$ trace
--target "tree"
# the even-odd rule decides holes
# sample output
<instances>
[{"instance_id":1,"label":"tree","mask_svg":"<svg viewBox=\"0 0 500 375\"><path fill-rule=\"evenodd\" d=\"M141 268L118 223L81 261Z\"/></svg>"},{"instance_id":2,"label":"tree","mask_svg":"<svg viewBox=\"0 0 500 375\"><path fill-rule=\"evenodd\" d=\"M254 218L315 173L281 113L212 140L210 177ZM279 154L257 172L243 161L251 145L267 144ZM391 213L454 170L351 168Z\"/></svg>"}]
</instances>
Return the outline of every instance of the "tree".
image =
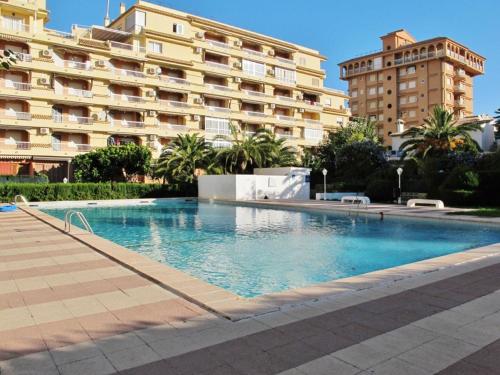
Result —
<instances>
[{"instance_id":1,"label":"tree","mask_svg":"<svg viewBox=\"0 0 500 375\"><path fill-rule=\"evenodd\" d=\"M400 150L403 152L402 159L409 155L416 157L423 158L427 156L439 156L456 151L477 151L481 148L471 137L470 132L482 129L480 125L475 123L468 123L458 124L453 118L453 114L441 106L435 106L431 116L425 120L423 125L419 127L413 127L408 130L407 135L410 138L401 145Z\"/></svg>"},{"instance_id":2,"label":"tree","mask_svg":"<svg viewBox=\"0 0 500 375\"><path fill-rule=\"evenodd\" d=\"M164 178L170 183L182 185L191 185L195 183L201 170L204 170L210 173L217 173L221 170L217 167L215 151L212 146L196 134L179 134L177 138L166 147L164 148L156 166L155 175Z\"/></svg>"},{"instance_id":3,"label":"tree","mask_svg":"<svg viewBox=\"0 0 500 375\"><path fill-rule=\"evenodd\" d=\"M77 182L107 182L112 181L116 182L131 181L136 180L138 176L142 176L149 173L151 164L152 154L148 148L131 143L119 146L109 146L105 148L98 149L85 154L79 155L73 159L74 175Z\"/></svg>"},{"instance_id":4,"label":"tree","mask_svg":"<svg viewBox=\"0 0 500 375\"><path fill-rule=\"evenodd\" d=\"M265 156L262 167L264 168L283 167L292 166L298 164L296 152L294 148L286 144L286 139L277 137L275 134L268 130L262 130L259 134L262 149Z\"/></svg>"},{"instance_id":5,"label":"tree","mask_svg":"<svg viewBox=\"0 0 500 375\"><path fill-rule=\"evenodd\" d=\"M248 135L244 133L240 133L234 126L231 126L231 137L229 140L231 143L231 147L220 149L217 154L217 157L221 165L226 173L247 174L253 173L253 169L256 168L262 167L265 157L264 146L265 140L262 136L263 132L258 132L254 134ZM226 139L228 137L220 137Z\"/></svg>"},{"instance_id":6,"label":"tree","mask_svg":"<svg viewBox=\"0 0 500 375\"><path fill-rule=\"evenodd\" d=\"M496 116L494 117L495 119L495 125L499 126L500 124L500 108L495 111Z\"/></svg>"},{"instance_id":7,"label":"tree","mask_svg":"<svg viewBox=\"0 0 500 375\"><path fill-rule=\"evenodd\" d=\"M17 63L17 56L13 51L9 50L4 50L2 56L0 56L0 63L1 69L8 70L9 70L12 65L16 63Z\"/></svg>"}]
</instances>

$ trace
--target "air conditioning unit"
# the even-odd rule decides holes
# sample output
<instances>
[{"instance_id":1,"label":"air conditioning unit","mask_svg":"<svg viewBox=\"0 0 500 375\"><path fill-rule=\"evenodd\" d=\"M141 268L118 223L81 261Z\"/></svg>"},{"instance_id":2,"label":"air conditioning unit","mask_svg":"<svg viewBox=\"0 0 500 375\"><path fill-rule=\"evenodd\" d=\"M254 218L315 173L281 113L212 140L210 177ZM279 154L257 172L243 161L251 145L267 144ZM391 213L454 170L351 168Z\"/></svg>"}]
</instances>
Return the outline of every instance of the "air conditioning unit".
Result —
<instances>
[{"instance_id":1,"label":"air conditioning unit","mask_svg":"<svg viewBox=\"0 0 500 375\"><path fill-rule=\"evenodd\" d=\"M241 69L242 67L242 63L240 62L236 62L232 65L236 68Z\"/></svg>"},{"instance_id":2,"label":"air conditioning unit","mask_svg":"<svg viewBox=\"0 0 500 375\"><path fill-rule=\"evenodd\" d=\"M97 60L95 63L96 67L100 67L102 68L106 67L106 62L103 60Z\"/></svg>"},{"instance_id":3,"label":"air conditioning unit","mask_svg":"<svg viewBox=\"0 0 500 375\"><path fill-rule=\"evenodd\" d=\"M304 113L305 111L305 109L303 108L299 108L299 113Z\"/></svg>"},{"instance_id":4,"label":"air conditioning unit","mask_svg":"<svg viewBox=\"0 0 500 375\"><path fill-rule=\"evenodd\" d=\"M275 56L275 51L272 49L268 51L269 56Z\"/></svg>"},{"instance_id":5,"label":"air conditioning unit","mask_svg":"<svg viewBox=\"0 0 500 375\"><path fill-rule=\"evenodd\" d=\"M235 77L234 80L235 83L241 83L242 81L243 80L239 77Z\"/></svg>"},{"instance_id":6,"label":"air conditioning unit","mask_svg":"<svg viewBox=\"0 0 500 375\"><path fill-rule=\"evenodd\" d=\"M151 134L153 135L149 135L148 137L149 141L153 142L157 141L158 138L157 135Z\"/></svg>"},{"instance_id":7,"label":"air conditioning unit","mask_svg":"<svg viewBox=\"0 0 500 375\"><path fill-rule=\"evenodd\" d=\"M203 39L204 35L204 33L202 32L197 32L196 34L196 38L201 39Z\"/></svg>"},{"instance_id":8,"label":"air conditioning unit","mask_svg":"<svg viewBox=\"0 0 500 375\"><path fill-rule=\"evenodd\" d=\"M40 128L40 134L43 135L48 135L50 133L50 129L48 128Z\"/></svg>"},{"instance_id":9,"label":"air conditioning unit","mask_svg":"<svg viewBox=\"0 0 500 375\"><path fill-rule=\"evenodd\" d=\"M236 40L235 42L234 40L234 45L237 47L242 47L242 42L240 40Z\"/></svg>"},{"instance_id":10,"label":"air conditioning unit","mask_svg":"<svg viewBox=\"0 0 500 375\"><path fill-rule=\"evenodd\" d=\"M155 68L148 68L147 70L147 74L153 75L157 74L157 69Z\"/></svg>"},{"instance_id":11,"label":"air conditioning unit","mask_svg":"<svg viewBox=\"0 0 500 375\"><path fill-rule=\"evenodd\" d=\"M275 109L276 107L277 106L273 103L269 104L269 106L270 109Z\"/></svg>"},{"instance_id":12,"label":"air conditioning unit","mask_svg":"<svg viewBox=\"0 0 500 375\"><path fill-rule=\"evenodd\" d=\"M41 55L44 57L52 57L52 52L50 50L46 49L41 51Z\"/></svg>"},{"instance_id":13,"label":"air conditioning unit","mask_svg":"<svg viewBox=\"0 0 500 375\"><path fill-rule=\"evenodd\" d=\"M200 121L201 118L200 115L193 115L192 117L193 121Z\"/></svg>"},{"instance_id":14,"label":"air conditioning unit","mask_svg":"<svg viewBox=\"0 0 500 375\"><path fill-rule=\"evenodd\" d=\"M39 78L38 81L39 84L42 85L48 85L49 83L49 79L47 78Z\"/></svg>"},{"instance_id":15,"label":"air conditioning unit","mask_svg":"<svg viewBox=\"0 0 500 375\"><path fill-rule=\"evenodd\" d=\"M146 96L149 97L156 97L156 92L154 90L150 90L146 92Z\"/></svg>"},{"instance_id":16,"label":"air conditioning unit","mask_svg":"<svg viewBox=\"0 0 500 375\"><path fill-rule=\"evenodd\" d=\"M197 104L202 105L203 103L203 99L201 98L194 98L194 103Z\"/></svg>"},{"instance_id":17,"label":"air conditioning unit","mask_svg":"<svg viewBox=\"0 0 500 375\"><path fill-rule=\"evenodd\" d=\"M268 75L273 76L275 75L275 73L274 69L268 69Z\"/></svg>"},{"instance_id":18,"label":"air conditioning unit","mask_svg":"<svg viewBox=\"0 0 500 375\"><path fill-rule=\"evenodd\" d=\"M147 113L149 117L155 117L156 115L156 111L152 110L149 110Z\"/></svg>"},{"instance_id":19,"label":"air conditioning unit","mask_svg":"<svg viewBox=\"0 0 500 375\"><path fill-rule=\"evenodd\" d=\"M196 47L195 49L195 53L197 54L201 54L202 52L202 48L200 47Z\"/></svg>"},{"instance_id":20,"label":"air conditioning unit","mask_svg":"<svg viewBox=\"0 0 500 375\"><path fill-rule=\"evenodd\" d=\"M300 101L303 100L303 96L302 95L298 95L297 94L296 99Z\"/></svg>"}]
</instances>

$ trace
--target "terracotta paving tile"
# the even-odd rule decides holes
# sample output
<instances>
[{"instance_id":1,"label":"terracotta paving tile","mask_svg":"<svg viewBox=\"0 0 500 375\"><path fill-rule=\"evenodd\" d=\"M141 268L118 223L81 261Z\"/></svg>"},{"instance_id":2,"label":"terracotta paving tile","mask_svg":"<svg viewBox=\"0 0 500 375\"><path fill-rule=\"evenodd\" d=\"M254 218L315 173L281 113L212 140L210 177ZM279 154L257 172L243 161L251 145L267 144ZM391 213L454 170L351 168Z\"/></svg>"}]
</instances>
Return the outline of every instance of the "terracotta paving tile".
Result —
<instances>
[{"instance_id":1,"label":"terracotta paving tile","mask_svg":"<svg viewBox=\"0 0 500 375\"><path fill-rule=\"evenodd\" d=\"M77 319L70 319L61 321L43 324L39 325L42 336L48 348L53 349L92 340L86 332L80 324Z\"/></svg>"},{"instance_id":2,"label":"terracotta paving tile","mask_svg":"<svg viewBox=\"0 0 500 375\"><path fill-rule=\"evenodd\" d=\"M0 360L6 360L28 354L47 350L45 342L38 328L36 326L32 327L20 328L8 331L0 331Z\"/></svg>"},{"instance_id":3,"label":"terracotta paving tile","mask_svg":"<svg viewBox=\"0 0 500 375\"><path fill-rule=\"evenodd\" d=\"M40 259L48 257L62 256L76 254L88 253L89 249L80 246L80 247L76 248L72 248L60 250L52 250L48 251L14 255L0 255L0 262L13 262L17 261L24 260Z\"/></svg>"}]
</instances>

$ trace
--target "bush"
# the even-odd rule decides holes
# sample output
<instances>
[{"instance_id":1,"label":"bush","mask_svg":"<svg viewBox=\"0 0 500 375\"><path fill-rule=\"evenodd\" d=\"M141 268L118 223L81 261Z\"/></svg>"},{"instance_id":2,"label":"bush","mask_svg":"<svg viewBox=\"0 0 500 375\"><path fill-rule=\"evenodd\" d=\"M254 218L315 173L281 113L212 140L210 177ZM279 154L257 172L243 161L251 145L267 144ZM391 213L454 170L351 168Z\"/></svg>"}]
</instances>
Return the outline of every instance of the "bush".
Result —
<instances>
[{"instance_id":1,"label":"bush","mask_svg":"<svg viewBox=\"0 0 500 375\"><path fill-rule=\"evenodd\" d=\"M471 168L466 166L456 166L450 173L445 180L442 186L442 189L451 190L472 190L476 189L479 185L479 177L478 173Z\"/></svg>"},{"instance_id":2,"label":"bush","mask_svg":"<svg viewBox=\"0 0 500 375\"><path fill-rule=\"evenodd\" d=\"M53 201L76 200L97 200L120 199L155 198L161 198L181 196L185 196L186 192L173 190L173 188L167 185L155 184L110 183L77 183L67 184L59 183L49 184L17 183L7 183L5 184L0 184L0 201L5 202L11 202L16 195L24 195L30 201Z\"/></svg>"},{"instance_id":3,"label":"bush","mask_svg":"<svg viewBox=\"0 0 500 375\"><path fill-rule=\"evenodd\" d=\"M369 197L372 201L381 202L392 202L395 198L395 186L394 181L385 179L372 179L368 184L365 191L365 195Z\"/></svg>"},{"instance_id":4,"label":"bush","mask_svg":"<svg viewBox=\"0 0 500 375\"><path fill-rule=\"evenodd\" d=\"M14 176L8 175L10 176L0 176L0 183L48 183L49 179L47 175L43 174L38 174L40 175L30 176L24 176L20 175Z\"/></svg>"},{"instance_id":5,"label":"bush","mask_svg":"<svg viewBox=\"0 0 500 375\"><path fill-rule=\"evenodd\" d=\"M471 206L478 204L480 199L476 191L470 190L450 190L442 189L440 192L440 198L444 202L446 206L462 207L466 207Z\"/></svg>"}]
</instances>

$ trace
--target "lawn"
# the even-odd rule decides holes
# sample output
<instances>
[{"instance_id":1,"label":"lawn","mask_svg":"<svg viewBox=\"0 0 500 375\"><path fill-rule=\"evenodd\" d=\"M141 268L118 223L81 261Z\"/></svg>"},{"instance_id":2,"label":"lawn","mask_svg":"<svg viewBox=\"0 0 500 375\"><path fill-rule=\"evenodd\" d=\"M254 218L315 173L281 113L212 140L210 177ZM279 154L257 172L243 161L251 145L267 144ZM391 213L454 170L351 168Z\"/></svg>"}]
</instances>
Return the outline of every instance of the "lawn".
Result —
<instances>
[{"instance_id":1,"label":"lawn","mask_svg":"<svg viewBox=\"0 0 500 375\"><path fill-rule=\"evenodd\" d=\"M448 213L448 215L465 215L483 217L500 217L500 208L479 208L469 211L464 211Z\"/></svg>"}]
</instances>

